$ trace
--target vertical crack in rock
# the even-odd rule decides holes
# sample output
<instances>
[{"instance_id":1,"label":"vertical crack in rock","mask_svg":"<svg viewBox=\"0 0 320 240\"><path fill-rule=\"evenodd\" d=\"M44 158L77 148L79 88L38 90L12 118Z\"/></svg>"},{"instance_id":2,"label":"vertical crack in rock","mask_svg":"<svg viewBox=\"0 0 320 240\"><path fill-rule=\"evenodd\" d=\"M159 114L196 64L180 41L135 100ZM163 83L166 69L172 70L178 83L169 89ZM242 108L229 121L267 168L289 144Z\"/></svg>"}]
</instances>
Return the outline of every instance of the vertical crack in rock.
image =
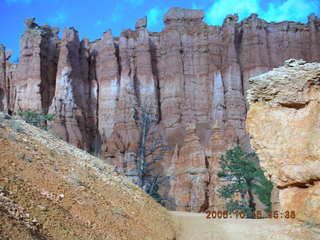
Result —
<instances>
[{"instance_id":1,"label":"vertical crack in rock","mask_svg":"<svg viewBox=\"0 0 320 240\"><path fill-rule=\"evenodd\" d=\"M99 130L99 101L100 89L98 80L97 82L96 63L97 53L95 50L91 50L90 47L91 47L89 42L89 56L88 60L89 64L89 81L90 97L89 97L92 110L93 119L95 120L93 124L93 142L91 146L91 150L95 155L100 156L101 152L101 147L102 143L101 136Z\"/></svg>"},{"instance_id":2,"label":"vertical crack in rock","mask_svg":"<svg viewBox=\"0 0 320 240\"><path fill-rule=\"evenodd\" d=\"M205 182L206 184L204 192L205 196L204 197L204 201L200 208L199 212L206 212L204 211L208 210L209 206L209 188L211 181L211 176L212 175L208 174L208 181ZM208 156L205 156L205 165L208 172L209 173L210 168L209 163Z\"/></svg>"},{"instance_id":3,"label":"vertical crack in rock","mask_svg":"<svg viewBox=\"0 0 320 240\"><path fill-rule=\"evenodd\" d=\"M158 66L159 62L158 58L160 58L158 49L156 45L157 44L155 41L159 42L159 35L155 35L153 40L152 38L148 41L150 41L150 46L151 64L152 72L154 79L155 77L156 99L156 103L158 115L158 123L160 123L162 119L161 102L161 95L159 79L159 71Z\"/></svg>"},{"instance_id":4,"label":"vertical crack in rock","mask_svg":"<svg viewBox=\"0 0 320 240\"><path fill-rule=\"evenodd\" d=\"M219 72L216 72L213 79L213 92L212 90L213 95L212 114L212 118L214 121L218 121L221 125L222 124L224 123L225 115L225 93L223 81L220 70Z\"/></svg>"},{"instance_id":5,"label":"vertical crack in rock","mask_svg":"<svg viewBox=\"0 0 320 240\"><path fill-rule=\"evenodd\" d=\"M83 135L86 136L86 149L91 153L97 154L101 151L97 148L100 148L100 135L98 131L97 121L98 121L97 115L98 95L98 84L96 79L95 68L95 62L91 62L92 58L90 48L89 40L85 38L81 41L79 50L80 64L80 71L82 79L83 89L83 93L79 94L83 102L79 103L82 112L83 126ZM84 102L82 99L86 99Z\"/></svg>"},{"instance_id":6,"label":"vertical crack in rock","mask_svg":"<svg viewBox=\"0 0 320 240\"><path fill-rule=\"evenodd\" d=\"M266 51L269 52L271 51L270 46L269 37L269 33L270 33L268 28L266 27L264 27L266 34ZM272 68L271 67L271 57L269 53L267 56L268 69ZM246 89L248 89L247 87Z\"/></svg>"},{"instance_id":7,"label":"vertical crack in rock","mask_svg":"<svg viewBox=\"0 0 320 240\"><path fill-rule=\"evenodd\" d=\"M240 72L240 76L242 95L245 96L245 90L243 72L243 67L240 59L241 53L241 46L243 33L242 29L237 28L235 34L234 42L236 53L237 63L238 61ZM246 108L245 110L245 114L247 112Z\"/></svg>"},{"instance_id":8,"label":"vertical crack in rock","mask_svg":"<svg viewBox=\"0 0 320 240\"><path fill-rule=\"evenodd\" d=\"M40 73L41 81L40 85L41 101L41 105L43 113L47 113L54 97L55 91L57 69L59 52L58 45L58 34L59 30L57 28L53 28L46 26L42 28L42 39L40 45Z\"/></svg>"},{"instance_id":9,"label":"vertical crack in rock","mask_svg":"<svg viewBox=\"0 0 320 240\"><path fill-rule=\"evenodd\" d=\"M185 71L185 62L184 60L185 52L184 50L180 32L178 32L179 39L179 43L178 56L180 58L181 64L181 76L180 81L182 81L183 89L183 90L181 93L181 97L178 101L179 117L177 122L180 123L183 121L184 105L188 105L189 100L190 99L186 98L186 90ZM185 99L186 103L182 100Z\"/></svg>"},{"instance_id":10,"label":"vertical crack in rock","mask_svg":"<svg viewBox=\"0 0 320 240\"><path fill-rule=\"evenodd\" d=\"M120 81L120 77L118 76L121 76L122 68L121 64L121 60L119 50L120 52L119 47L119 43L115 41L114 42L115 54L117 62L118 77L117 81L118 80L117 84L119 85L119 88L121 83Z\"/></svg>"},{"instance_id":11,"label":"vertical crack in rock","mask_svg":"<svg viewBox=\"0 0 320 240\"><path fill-rule=\"evenodd\" d=\"M7 90L6 89L6 58L5 47L2 45L0 45L0 111L4 111L5 108L6 110L6 105L7 101L6 98L6 94Z\"/></svg>"}]
</instances>

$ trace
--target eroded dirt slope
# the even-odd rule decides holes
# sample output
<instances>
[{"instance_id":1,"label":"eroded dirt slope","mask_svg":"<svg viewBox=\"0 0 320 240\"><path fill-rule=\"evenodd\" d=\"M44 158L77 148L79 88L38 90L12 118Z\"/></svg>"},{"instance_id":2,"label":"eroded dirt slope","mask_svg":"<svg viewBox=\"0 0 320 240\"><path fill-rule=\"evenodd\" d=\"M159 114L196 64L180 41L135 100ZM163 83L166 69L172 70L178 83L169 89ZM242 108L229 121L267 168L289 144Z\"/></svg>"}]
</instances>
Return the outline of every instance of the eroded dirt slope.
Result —
<instances>
[{"instance_id":1,"label":"eroded dirt slope","mask_svg":"<svg viewBox=\"0 0 320 240\"><path fill-rule=\"evenodd\" d=\"M171 217L164 208L159 205L136 186L120 175L110 166L106 164L101 160L90 155L39 129L18 120L4 120L4 115L0 113L0 239L26 240L30 239L85 240L114 239L118 240L125 239L148 239L152 240L175 239L175 227Z\"/></svg>"}]
</instances>

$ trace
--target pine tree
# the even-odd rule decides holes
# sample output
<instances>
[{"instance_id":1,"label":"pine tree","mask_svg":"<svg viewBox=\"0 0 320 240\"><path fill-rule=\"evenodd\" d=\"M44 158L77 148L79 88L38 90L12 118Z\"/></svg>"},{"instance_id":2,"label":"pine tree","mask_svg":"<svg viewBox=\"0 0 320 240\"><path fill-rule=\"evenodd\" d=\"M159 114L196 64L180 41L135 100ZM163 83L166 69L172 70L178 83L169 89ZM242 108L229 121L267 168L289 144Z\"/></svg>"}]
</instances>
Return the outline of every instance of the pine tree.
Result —
<instances>
[{"instance_id":1,"label":"pine tree","mask_svg":"<svg viewBox=\"0 0 320 240\"><path fill-rule=\"evenodd\" d=\"M261 202L267 206L266 211L270 211L271 207L270 198L271 197L272 183L266 179L262 170L259 165L259 160L257 156L254 152L247 153L243 151L239 145L232 149L228 150L225 156L221 156L220 161L221 170L218 174L219 177L225 179L228 184L219 189L220 196L228 201L227 206L228 211L232 212L236 210L244 212L247 217L251 218L254 211L255 211L254 194L256 194ZM235 198L238 194L239 198Z\"/></svg>"}]
</instances>

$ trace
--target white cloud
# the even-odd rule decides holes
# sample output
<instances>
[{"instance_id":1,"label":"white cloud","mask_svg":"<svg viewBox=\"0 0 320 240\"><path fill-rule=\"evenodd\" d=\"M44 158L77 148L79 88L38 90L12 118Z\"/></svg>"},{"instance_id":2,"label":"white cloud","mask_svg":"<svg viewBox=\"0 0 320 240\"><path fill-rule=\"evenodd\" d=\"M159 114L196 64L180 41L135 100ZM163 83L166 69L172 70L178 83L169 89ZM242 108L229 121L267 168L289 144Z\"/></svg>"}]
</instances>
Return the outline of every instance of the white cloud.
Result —
<instances>
[{"instance_id":1,"label":"white cloud","mask_svg":"<svg viewBox=\"0 0 320 240\"><path fill-rule=\"evenodd\" d=\"M252 13L258 13L260 10L260 0L240 0L242 1L236 0L216 0L206 12L205 15L205 21L210 24L216 25L220 25L223 21L226 16L226 15L231 14L238 13L240 19L244 18L248 16Z\"/></svg>"},{"instance_id":2,"label":"white cloud","mask_svg":"<svg viewBox=\"0 0 320 240\"><path fill-rule=\"evenodd\" d=\"M167 11L169 9L162 9L158 7L153 7L147 12L148 28L149 29L153 31L159 31L159 28L162 26L163 22L163 16Z\"/></svg>"},{"instance_id":3,"label":"white cloud","mask_svg":"<svg viewBox=\"0 0 320 240\"><path fill-rule=\"evenodd\" d=\"M270 3L266 12L262 12L260 13L261 17L267 20L272 21L278 21L291 20L304 22L307 20L307 16L312 13L320 13L320 3L315 2L319 0L314 1L310 0L306 1L307 0L287 0L282 4L278 4Z\"/></svg>"},{"instance_id":4,"label":"white cloud","mask_svg":"<svg viewBox=\"0 0 320 240\"><path fill-rule=\"evenodd\" d=\"M197 10L202 8L197 4L198 3L193 2L192 5L192 7L190 8Z\"/></svg>"},{"instance_id":5,"label":"white cloud","mask_svg":"<svg viewBox=\"0 0 320 240\"><path fill-rule=\"evenodd\" d=\"M239 19L241 20L247 17L252 13L256 13L262 18L268 21L282 21L286 20L301 21L306 21L309 14L314 12L320 15L320 7L319 0L286 0L283 2L270 2L265 10L261 6L263 0L216 0L211 6L205 13L205 21L210 24L217 25L221 25L226 15L231 14L237 13L239 15Z\"/></svg>"},{"instance_id":6,"label":"white cloud","mask_svg":"<svg viewBox=\"0 0 320 240\"><path fill-rule=\"evenodd\" d=\"M206 3L205 5L204 1L199 1L202 3L196 2L192 2L191 9L198 10L202 10L206 9Z\"/></svg>"},{"instance_id":7,"label":"white cloud","mask_svg":"<svg viewBox=\"0 0 320 240\"><path fill-rule=\"evenodd\" d=\"M67 15L63 12L56 12L55 16L52 17L48 19L49 23L53 25L57 25L65 23L65 22L67 19Z\"/></svg>"}]
</instances>

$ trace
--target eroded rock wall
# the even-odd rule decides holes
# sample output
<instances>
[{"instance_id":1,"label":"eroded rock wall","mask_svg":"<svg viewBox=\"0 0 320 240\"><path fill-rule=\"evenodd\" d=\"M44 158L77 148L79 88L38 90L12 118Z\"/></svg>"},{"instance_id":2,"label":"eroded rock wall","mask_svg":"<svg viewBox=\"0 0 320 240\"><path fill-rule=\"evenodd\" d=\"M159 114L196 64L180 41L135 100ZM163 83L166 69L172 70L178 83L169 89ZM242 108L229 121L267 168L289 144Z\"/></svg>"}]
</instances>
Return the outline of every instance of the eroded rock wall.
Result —
<instances>
[{"instance_id":1,"label":"eroded rock wall","mask_svg":"<svg viewBox=\"0 0 320 240\"><path fill-rule=\"evenodd\" d=\"M250 105L250 109L248 113L246 126L251 137L251 144L256 151L261 161L261 165L265 170L279 191L279 205L281 212L290 211L294 211L298 219L318 224L320 223L320 175L319 171L320 167L320 156L319 147L320 129L319 125L320 103L320 63L307 63L301 60L288 60L283 67L277 68L272 71L250 79L247 99Z\"/></svg>"},{"instance_id":2,"label":"eroded rock wall","mask_svg":"<svg viewBox=\"0 0 320 240\"><path fill-rule=\"evenodd\" d=\"M66 29L62 40L57 41L53 30L48 30L51 34L38 34L40 27L31 23L21 40L21 53L20 62L12 79L10 95L11 110L45 110L49 104L50 112L57 114L55 128L60 136L77 146L98 153L109 162L128 172L135 167L134 159L139 137L139 130L136 123L133 108L147 102L153 104L157 110L158 122L157 129L171 149L161 163L162 172L172 179L160 189L164 195L173 200L167 205L182 210L199 211L209 207L223 206L223 201L218 200L216 192L220 184L217 175L219 156L235 144L240 143L246 150L250 150L249 139L245 131L244 123L248 107L245 98L249 78L265 72L281 64L285 60L293 57L313 61L320 60L320 20L312 14L307 24L292 22L269 23L259 18L254 14L239 23L237 15L228 15L222 26L210 26L203 23L203 11L174 8L168 11L164 18L165 29L158 33L147 31L147 18L138 19L135 30L126 30L118 37L112 36L111 30L104 33L101 39L92 42L80 41L75 30ZM44 76L43 64L55 73L54 84ZM43 58L39 57L39 53L45 52L53 60L45 65ZM41 46L42 40L52 44L49 52ZM48 86L46 94L40 95L39 86ZM55 55L51 52L59 53L59 59L54 63Z\"/></svg>"},{"instance_id":3,"label":"eroded rock wall","mask_svg":"<svg viewBox=\"0 0 320 240\"><path fill-rule=\"evenodd\" d=\"M49 112L56 115L53 130L57 133L64 139L80 148L92 152L98 137L96 128L97 124L97 91L95 79L92 79L91 69L91 63L88 46L88 41L85 39L80 42L77 31L72 28L66 28L63 33L63 37L60 43L60 52L57 70L54 97Z\"/></svg>"}]
</instances>

